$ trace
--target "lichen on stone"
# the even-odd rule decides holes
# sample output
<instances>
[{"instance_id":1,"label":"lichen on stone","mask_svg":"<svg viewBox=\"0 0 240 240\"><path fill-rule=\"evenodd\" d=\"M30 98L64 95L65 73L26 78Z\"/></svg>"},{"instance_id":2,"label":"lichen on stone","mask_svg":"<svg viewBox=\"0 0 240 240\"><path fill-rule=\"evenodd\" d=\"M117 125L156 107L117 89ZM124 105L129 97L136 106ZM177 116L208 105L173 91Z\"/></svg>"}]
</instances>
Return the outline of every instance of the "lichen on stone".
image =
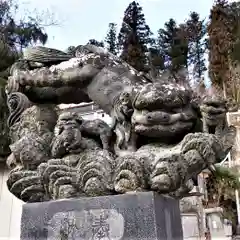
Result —
<instances>
[{"instance_id":1,"label":"lichen on stone","mask_svg":"<svg viewBox=\"0 0 240 240\"><path fill-rule=\"evenodd\" d=\"M8 165L12 168L7 183L9 190L17 197L27 202L45 201L55 199L120 194L137 191L154 191L177 197L186 196L193 186L192 178L208 167L223 159L232 144L228 137L235 133L231 132L225 122L227 108L224 100L216 98L205 98L201 101L197 99L192 90L174 83L158 83L139 73L129 65L117 57L95 46L86 45L80 48L75 57L57 64L53 60L58 60L65 55L60 52L53 50L48 62L49 52L44 48L32 48L28 55L33 63L34 57L39 54L34 65L39 68L20 70L15 66L17 73L10 77L8 89L10 114L9 122L12 144L10 145L11 153L8 159ZM90 120L85 120L76 112L64 112L57 117L54 103L78 103L91 100L113 118L114 124L110 127L100 119Z\"/></svg>"}]
</instances>

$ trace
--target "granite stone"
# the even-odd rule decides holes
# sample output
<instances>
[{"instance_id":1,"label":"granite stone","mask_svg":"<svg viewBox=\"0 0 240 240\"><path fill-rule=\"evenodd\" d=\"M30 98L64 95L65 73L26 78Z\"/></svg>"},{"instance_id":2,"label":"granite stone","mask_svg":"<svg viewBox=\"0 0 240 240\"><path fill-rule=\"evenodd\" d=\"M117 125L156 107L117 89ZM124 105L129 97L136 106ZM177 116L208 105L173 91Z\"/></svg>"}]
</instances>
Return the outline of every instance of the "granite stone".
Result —
<instances>
[{"instance_id":1,"label":"granite stone","mask_svg":"<svg viewBox=\"0 0 240 240\"><path fill-rule=\"evenodd\" d=\"M114 194L124 194L129 192L152 191L173 196L180 198L188 196L196 183L196 176L207 168L213 169L214 164L223 160L233 144L235 130L226 124L226 114L228 110L227 101L220 96L199 96L193 89L183 85L162 76L158 79L154 79L146 73L139 72L126 62L103 48L88 44L83 46L79 46L69 55L59 50L40 46L27 48L21 61L16 61L11 67L6 87L9 112L8 125L10 132L11 143L10 147L11 153L7 160L7 164L12 171L8 175L7 184L9 191L25 202L38 202L83 197L107 196ZM111 118L112 122L110 127L101 119L84 119L76 110L59 112L56 104L81 103L89 101L93 102Z\"/></svg>"},{"instance_id":2,"label":"granite stone","mask_svg":"<svg viewBox=\"0 0 240 240\"><path fill-rule=\"evenodd\" d=\"M120 195L85 198L59 200L36 203L28 203L23 206L21 224L21 240L30 240L37 239L46 240L61 239L96 240L127 240L142 239L153 240L174 239L179 240L183 239L181 218L178 200L152 192L141 192L137 193L125 194Z\"/></svg>"}]
</instances>

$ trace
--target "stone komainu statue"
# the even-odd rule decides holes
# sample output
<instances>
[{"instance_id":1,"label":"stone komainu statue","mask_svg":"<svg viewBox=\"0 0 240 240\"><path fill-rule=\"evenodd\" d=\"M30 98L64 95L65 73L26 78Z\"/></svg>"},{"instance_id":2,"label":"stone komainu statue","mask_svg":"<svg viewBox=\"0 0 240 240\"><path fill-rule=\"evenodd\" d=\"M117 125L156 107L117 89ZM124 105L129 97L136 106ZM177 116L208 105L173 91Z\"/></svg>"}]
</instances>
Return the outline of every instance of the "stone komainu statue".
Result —
<instances>
[{"instance_id":1,"label":"stone komainu statue","mask_svg":"<svg viewBox=\"0 0 240 240\"><path fill-rule=\"evenodd\" d=\"M95 196L124 193L134 191L155 191L161 193L167 193L176 197L181 197L185 195L192 189L193 183L192 179L203 170L222 160L232 145L231 138L234 134L234 129L228 127L226 123L227 102L217 97L207 97L201 102L191 90L179 85L153 81L150 77L138 72L125 62L101 48L92 45L78 46L74 57L58 50L41 47L36 47L28 49L22 59L15 63L12 67L6 90L10 109L9 124L12 142L11 151L8 162L12 169L7 182L10 191L19 198L27 202L42 201L83 196ZM85 121L76 113L63 113L57 116L55 109L55 104L66 103L77 103L94 101L97 105L113 118L114 125L110 127L104 122L100 120Z\"/></svg>"}]
</instances>

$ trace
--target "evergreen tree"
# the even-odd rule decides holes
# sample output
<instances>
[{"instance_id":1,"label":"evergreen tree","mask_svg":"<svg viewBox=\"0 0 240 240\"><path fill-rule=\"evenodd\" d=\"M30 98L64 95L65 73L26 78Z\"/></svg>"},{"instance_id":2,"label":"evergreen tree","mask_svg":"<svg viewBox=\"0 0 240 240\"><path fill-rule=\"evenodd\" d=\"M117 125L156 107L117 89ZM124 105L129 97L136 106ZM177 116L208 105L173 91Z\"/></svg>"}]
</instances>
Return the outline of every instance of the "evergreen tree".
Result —
<instances>
[{"instance_id":1,"label":"evergreen tree","mask_svg":"<svg viewBox=\"0 0 240 240\"><path fill-rule=\"evenodd\" d=\"M68 54L75 56L76 47L74 46L69 46L66 51Z\"/></svg>"},{"instance_id":2,"label":"evergreen tree","mask_svg":"<svg viewBox=\"0 0 240 240\"><path fill-rule=\"evenodd\" d=\"M232 60L237 62L240 63L240 2L234 2L230 4L229 5L230 16L232 17L233 34L234 38L234 43L231 55L231 58Z\"/></svg>"},{"instance_id":3,"label":"evergreen tree","mask_svg":"<svg viewBox=\"0 0 240 240\"><path fill-rule=\"evenodd\" d=\"M206 51L206 31L207 33L206 25L204 22L204 20L200 20L200 18L199 14L195 12L191 12L190 14L190 18L187 22L186 24L187 28L189 44L189 64L194 66L194 70L193 75L199 82L202 77L204 73L207 69L206 68L205 62L204 55Z\"/></svg>"},{"instance_id":4,"label":"evergreen tree","mask_svg":"<svg viewBox=\"0 0 240 240\"><path fill-rule=\"evenodd\" d=\"M188 67L188 58L189 48L188 33L187 28L185 24L180 24L178 27L177 31L177 35L174 41L173 47L172 50L172 56L173 56L172 60L173 66L173 70L176 72L178 72L178 70L187 69Z\"/></svg>"},{"instance_id":5,"label":"evergreen tree","mask_svg":"<svg viewBox=\"0 0 240 240\"><path fill-rule=\"evenodd\" d=\"M144 71L147 60L146 57L146 52L148 52L148 44L152 43L151 32L149 27L146 23L142 8L139 4L134 1L127 7L124 13L123 21L118 38L118 45L121 52L121 57L135 68L140 71Z\"/></svg>"},{"instance_id":6,"label":"evergreen tree","mask_svg":"<svg viewBox=\"0 0 240 240\"><path fill-rule=\"evenodd\" d=\"M236 109L239 108L240 104L240 2L233 2L228 5L229 16L233 32L232 33L233 40L233 44L230 55L229 56L229 70L230 74L229 79L227 86L228 97L232 102L235 105Z\"/></svg>"},{"instance_id":7,"label":"evergreen tree","mask_svg":"<svg viewBox=\"0 0 240 240\"><path fill-rule=\"evenodd\" d=\"M42 23L37 20L40 17L36 16L36 19L30 16L25 20L16 21L12 14L12 10L18 7L11 1L0 1L0 36L1 46L6 46L1 49L0 54L4 54L0 58L0 71L8 67L14 62L17 53L21 54L22 50L30 44L33 44L39 42L45 44L47 40L47 35L42 27Z\"/></svg>"},{"instance_id":8,"label":"evergreen tree","mask_svg":"<svg viewBox=\"0 0 240 240\"><path fill-rule=\"evenodd\" d=\"M230 60L229 56L232 50L234 39L233 34L233 30L234 26L232 24L232 20L229 14L229 9L227 1L223 0L217 0L213 6L210 13L210 22L208 26L209 44L209 74L212 84L215 85L223 90L225 97L228 95L228 89L227 85L230 80L230 74L229 67L230 63L229 60Z\"/></svg>"},{"instance_id":9,"label":"evergreen tree","mask_svg":"<svg viewBox=\"0 0 240 240\"><path fill-rule=\"evenodd\" d=\"M114 54L117 54L117 39L116 26L118 26L114 23L109 23L109 27L107 35L105 41L107 43L107 47L108 51Z\"/></svg>"},{"instance_id":10,"label":"evergreen tree","mask_svg":"<svg viewBox=\"0 0 240 240\"><path fill-rule=\"evenodd\" d=\"M173 19L171 19L167 22L166 22L163 29L159 29L158 34L158 42L160 46L162 46L165 57L165 64L166 68L170 70L170 71L173 75L183 68L187 68L188 66L188 41L187 37L186 26L184 25L177 26L177 22Z\"/></svg>"},{"instance_id":11,"label":"evergreen tree","mask_svg":"<svg viewBox=\"0 0 240 240\"><path fill-rule=\"evenodd\" d=\"M159 75L161 71L165 69L164 62L165 62L165 58L164 53L162 48L158 43L157 41L153 41L155 42L150 46L148 54L148 63L150 70L150 74L152 77L153 78L157 78Z\"/></svg>"},{"instance_id":12,"label":"evergreen tree","mask_svg":"<svg viewBox=\"0 0 240 240\"><path fill-rule=\"evenodd\" d=\"M6 125L8 114L8 108L6 102L6 97L4 87L7 81L8 71L6 71L22 53L22 49L30 44L38 42L45 44L47 40L47 35L44 31L43 27L39 21L29 16L26 21L22 20L18 21L15 20L13 15L11 14L16 7L11 0L9 1L1 1L0 4L0 110L0 157L6 157L9 153L9 141L7 123Z\"/></svg>"},{"instance_id":13,"label":"evergreen tree","mask_svg":"<svg viewBox=\"0 0 240 240\"><path fill-rule=\"evenodd\" d=\"M90 39L87 44L91 44L99 47L104 47L104 43L102 41L98 41L94 39Z\"/></svg>"}]
</instances>

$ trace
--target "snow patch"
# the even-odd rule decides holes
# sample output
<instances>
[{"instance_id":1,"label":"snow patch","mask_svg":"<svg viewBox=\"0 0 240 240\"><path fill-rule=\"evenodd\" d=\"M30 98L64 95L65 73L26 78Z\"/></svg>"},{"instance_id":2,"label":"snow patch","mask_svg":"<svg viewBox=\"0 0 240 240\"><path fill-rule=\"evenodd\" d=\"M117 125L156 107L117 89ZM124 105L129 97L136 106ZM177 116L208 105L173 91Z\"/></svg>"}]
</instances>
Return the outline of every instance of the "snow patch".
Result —
<instances>
[{"instance_id":1,"label":"snow patch","mask_svg":"<svg viewBox=\"0 0 240 240\"><path fill-rule=\"evenodd\" d=\"M131 74L135 75L135 71L132 69L130 69Z\"/></svg>"},{"instance_id":2,"label":"snow patch","mask_svg":"<svg viewBox=\"0 0 240 240\"><path fill-rule=\"evenodd\" d=\"M174 89L182 90L182 91L186 90L184 87L176 84L163 84L162 86L166 88L167 89L173 90Z\"/></svg>"},{"instance_id":3,"label":"snow patch","mask_svg":"<svg viewBox=\"0 0 240 240\"><path fill-rule=\"evenodd\" d=\"M93 102L89 103L87 103L81 102L83 103L75 104L60 104L57 106L61 109L66 109L74 107L81 107L91 105L93 105Z\"/></svg>"},{"instance_id":4,"label":"snow patch","mask_svg":"<svg viewBox=\"0 0 240 240\"><path fill-rule=\"evenodd\" d=\"M94 58L99 56L94 54L90 53L92 54L79 54L78 57L74 57L67 61L61 62L61 63L57 65L53 65L48 69L53 72L59 70L63 71L67 69L72 68L78 67L82 64L86 63L89 58Z\"/></svg>"},{"instance_id":5,"label":"snow patch","mask_svg":"<svg viewBox=\"0 0 240 240\"><path fill-rule=\"evenodd\" d=\"M61 63L57 65L53 65L49 68L51 72L52 71L53 72L57 70L62 70L62 71L67 69L76 67L80 66L80 65L82 61L82 59L80 58L71 58L70 60L62 62Z\"/></svg>"}]
</instances>

